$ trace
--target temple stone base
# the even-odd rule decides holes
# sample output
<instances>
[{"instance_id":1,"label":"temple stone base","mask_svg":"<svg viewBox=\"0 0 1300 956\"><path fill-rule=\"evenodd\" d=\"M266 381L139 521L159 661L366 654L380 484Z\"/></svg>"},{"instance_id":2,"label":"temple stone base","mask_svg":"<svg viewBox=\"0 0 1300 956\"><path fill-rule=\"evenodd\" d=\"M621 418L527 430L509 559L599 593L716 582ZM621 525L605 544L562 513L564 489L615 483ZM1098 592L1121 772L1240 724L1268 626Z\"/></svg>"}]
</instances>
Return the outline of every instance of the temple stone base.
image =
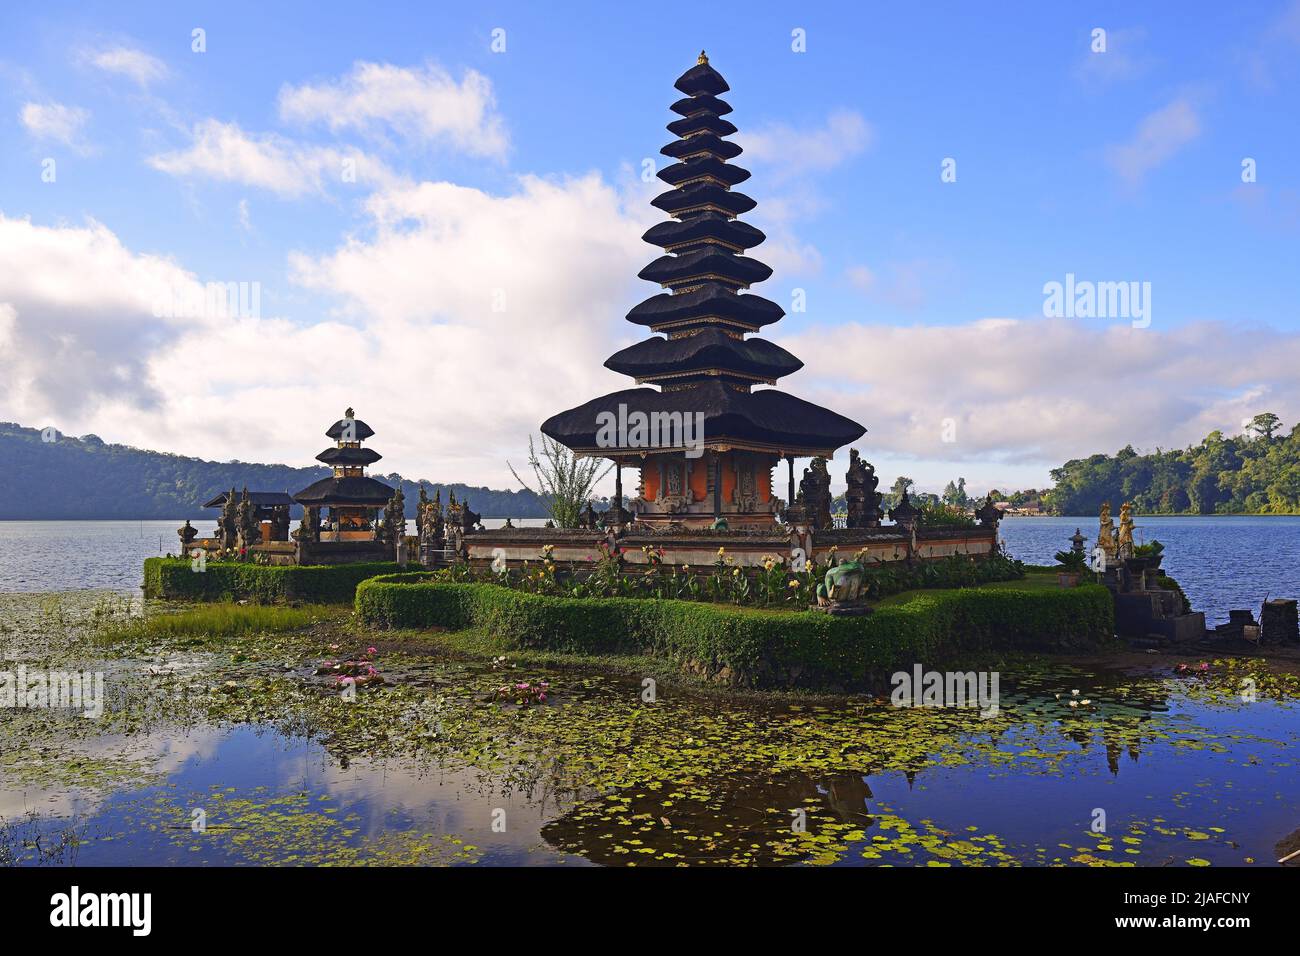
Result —
<instances>
[{"instance_id":1,"label":"temple stone base","mask_svg":"<svg viewBox=\"0 0 1300 956\"><path fill-rule=\"evenodd\" d=\"M996 551L996 529L987 527L918 530L916 537L896 526L867 529L818 531L776 525L763 529L632 531L616 538L600 530L568 530L529 528L474 531L464 537L464 547L471 564L487 564L503 558L509 568L542 561L544 547L551 546L551 557L560 565L590 563L600 558L600 546L615 540L627 565L648 565L652 559L643 549L649 547L665 565L687 566L701 573L708 572L719 558L719 548L733 567L760 567L770 558L813 560L826 565L833 555L839 559L852 558L865 550L867 564L935 560L955 555L988 556Z\"/></svg>"},{"instance_id":2,"label":"temple stone base","mask_svg":"<svg viewBox=\"0 0 1300 956\"><path fill-rule=\"evenodd\" d=\"M368 562L380 562L393 560L393 548L373 540L359 541L345 540L336 542L297 542L295 563L302 565L327 565Z\"/></svg>"}]
</instances>

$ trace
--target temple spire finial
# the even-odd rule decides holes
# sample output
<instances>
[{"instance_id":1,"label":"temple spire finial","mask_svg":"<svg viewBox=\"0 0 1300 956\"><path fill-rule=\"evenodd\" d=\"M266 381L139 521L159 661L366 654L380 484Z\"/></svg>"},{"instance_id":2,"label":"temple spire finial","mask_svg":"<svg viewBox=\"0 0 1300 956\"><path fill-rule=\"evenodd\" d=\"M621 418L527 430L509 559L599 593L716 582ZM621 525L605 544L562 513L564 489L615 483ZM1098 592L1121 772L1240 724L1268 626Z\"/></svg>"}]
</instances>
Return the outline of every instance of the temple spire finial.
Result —
<instances>
[{"instance_id":1,"label":"temple spire finial","mask_svg":"<svg viewBox=\"0 0 1300 956\"><path fill-rule=\"evenodd\" d=\"M708 64L709 60L706 51L702 50L697 59L697 65L704 65Z\"/></svg>"}]
</instances>

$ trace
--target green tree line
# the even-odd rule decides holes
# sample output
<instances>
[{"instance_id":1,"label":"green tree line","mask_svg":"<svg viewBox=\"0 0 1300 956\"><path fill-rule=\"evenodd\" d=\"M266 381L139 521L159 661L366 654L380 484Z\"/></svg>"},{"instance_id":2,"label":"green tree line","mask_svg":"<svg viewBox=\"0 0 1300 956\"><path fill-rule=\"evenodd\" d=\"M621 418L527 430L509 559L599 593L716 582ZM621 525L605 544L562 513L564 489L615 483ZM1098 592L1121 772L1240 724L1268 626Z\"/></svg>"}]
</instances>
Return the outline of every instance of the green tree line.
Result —
<instances>
[{"instance_id":1,"label":"green tree line","mask_svg":"<svg viewBox=\"0 0 1300 956\"><path fill-rule=\"evenodd\" d=\"M1098 454L1070 461L1050 473L1055 485L1043 497L1050 511L1064 515L1089 515L1097 513L1102 502L1132 501L1139 514L1300 514L1300 424L1281 435L1282 423L1274 413L1256 414L1244 435L1232 437L1214 430L1198 444L1181 450L1159 450L1141 455L1128 445L1114 455Z\"/></svg>"}]
</instances>

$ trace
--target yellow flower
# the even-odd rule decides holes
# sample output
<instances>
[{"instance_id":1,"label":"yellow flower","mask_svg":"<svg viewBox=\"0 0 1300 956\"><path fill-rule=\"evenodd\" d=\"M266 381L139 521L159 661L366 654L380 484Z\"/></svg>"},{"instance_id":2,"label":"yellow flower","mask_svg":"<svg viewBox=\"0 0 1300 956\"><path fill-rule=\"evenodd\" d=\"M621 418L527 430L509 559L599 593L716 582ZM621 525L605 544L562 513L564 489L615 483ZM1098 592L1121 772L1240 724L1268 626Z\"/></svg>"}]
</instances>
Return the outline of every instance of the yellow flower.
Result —
<instances>
[{"instance_id":1,"label":"yellow flower","mask_svg":"<svg viewBox=\"0 0 1300 956\"><path fill-rule=\"evenodd\" d=\"M725 547L719 547L717 553L720 558L725 554Z\"/></svg>"}]
</instances>

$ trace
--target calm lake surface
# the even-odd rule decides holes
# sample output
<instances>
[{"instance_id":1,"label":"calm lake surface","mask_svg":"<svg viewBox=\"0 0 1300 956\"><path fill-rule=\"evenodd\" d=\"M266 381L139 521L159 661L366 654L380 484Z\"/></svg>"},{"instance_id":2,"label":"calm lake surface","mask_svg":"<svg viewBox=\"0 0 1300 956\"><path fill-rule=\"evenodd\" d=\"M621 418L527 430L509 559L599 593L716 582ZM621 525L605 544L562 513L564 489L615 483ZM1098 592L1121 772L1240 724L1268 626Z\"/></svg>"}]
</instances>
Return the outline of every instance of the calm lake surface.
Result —
<instances>
[{"instance_id":1,"label":"calm lake surface","mask_svg":"<svg viewBox=\"0 0 1300 956\"><path fill-rule=\"evenodd\" d=\"M308 630L215 642L183 635L105 638L103 591L60 595L0 594L0 669L83 668L105 674L107 705L98 719L50 709L0 708L0 865L589 865L1270 866L1300 846L1300 679L1247 664L1212 662L1180 669L1171 657L1124 672L1054 660L1003 665L999 714L987 720L971 709L901 708L866 696L807 699L703 692L662 681L654 701L644 699L641 675L523 663L494 665L382 634L352 635L343 610ZM367 653L386 681L345 700L321 663ZM505 683L542 681L550 688L546 704L518 706L493 692ZM1260 692L1247 702L1238 689L1248 676ZM1105 831L1093 830L1095 807L1107 812Z\"/></svg>"},{"instance_id":2,"label":"calm lake surface","mask_svg":"<svg viewBox=\"0 0 1300 956\"><path fill-rule=\"evenodd\" d=\"M1196 610L1205 610L1209 626L1227 620L1228 610L1241 607L1257 611L1267 597L1300 597L1300 516L1269 517L1138 517L1136 531L1138 543L1157 539L1166 545L1163 568L1181 584ZM139 593L142 559L177 550L176 530L184 521L90 522L0 521L0 593L104 589L126 594ZM1069 539L1077 526L1092 544L1096 537L1097 518L1008 518L1001 523L1001 535L1010 554L1030 564L1051 564L1053 553L1070 547ZM215 521L192 522L202 535L214 532ZM489 519L485 524L498 527L502 519ZM537 518L524 524L542 524Z\"/></svg>"}]
</instances>

